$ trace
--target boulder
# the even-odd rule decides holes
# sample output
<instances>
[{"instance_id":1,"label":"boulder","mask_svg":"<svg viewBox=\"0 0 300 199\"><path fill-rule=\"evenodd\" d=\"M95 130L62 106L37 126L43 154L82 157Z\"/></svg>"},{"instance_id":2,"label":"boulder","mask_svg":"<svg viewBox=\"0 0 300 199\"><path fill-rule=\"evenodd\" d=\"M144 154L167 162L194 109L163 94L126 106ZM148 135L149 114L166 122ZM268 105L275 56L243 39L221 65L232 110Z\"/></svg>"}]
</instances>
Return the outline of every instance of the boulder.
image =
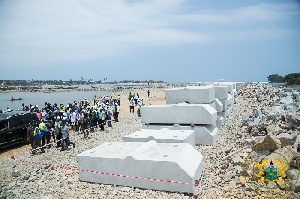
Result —
<instances>
[{"instance_id":1,"label":"boulder","mask_svg":"<svg viewBox=\"0 0 300 199\"><path fill-rule=\"evenodd\" d=\"M281 133L283 134L279 134L279 135L275 137L280 140L281 144L285 146L294 145L294 143L295 143L297 139L297 135L295 134L291 135L286 133Z\"/></svg>"},{"instance_id":2,"label":"boulder","mask_svg":"<svg viewBox=\"0 0 300 199\"><path fill-rule=\"evenodd\" d=\"M267 135L265 136L261 136L259 141L254 145L253 149L258 150L263 150L267 149L272 152L281 147L280 144L281 144L280 140L275 137L276 136L271 135Z\"/></svg>"},{"instance_id":3,"label":"boulder","mask_svg":"<svg viewBox=\"0 0 300 199\"><path fill-rule=\"evenodd\" d=\"M260 139L260 137L251 137L253 138L246 139L242 142L242 146L245 147L250 147L252 150L254 147L254 145L255 147Z\"/></svg>"},{"instance_id":4,"label":"boulder","mask_svg":"<svg viewBox=\"0 0 300 199\"><path fill-rule=\"evenodd\" d=\"M300 116L292 114L293 113L288 113L286 116L287 122L292 125L292 127L296 128L300 126Z\"/></svg>"}]
</instances>

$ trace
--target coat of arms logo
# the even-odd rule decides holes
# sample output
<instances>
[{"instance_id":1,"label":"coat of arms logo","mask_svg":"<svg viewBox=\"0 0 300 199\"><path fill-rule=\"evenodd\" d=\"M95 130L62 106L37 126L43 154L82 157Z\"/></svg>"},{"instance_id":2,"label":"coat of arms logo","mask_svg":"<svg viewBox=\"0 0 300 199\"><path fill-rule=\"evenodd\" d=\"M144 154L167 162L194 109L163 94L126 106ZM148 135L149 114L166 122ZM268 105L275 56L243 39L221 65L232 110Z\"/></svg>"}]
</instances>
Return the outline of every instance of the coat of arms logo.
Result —
<instances>
[{"instance_id":1,"label":"coat of arms logo","mask_svg":"<svg viewBox=\"0 0 300 199\"><path fill-rule=\"evenodd\" d=\"M267 182L270 184L275 184L275 182L284 182L283 178L287 177L284 171L287 166L286 162L282 165L281 161L278 159L276 159L276 160L278 167L279 168L275 167L271 159L269 166L270 167L264 167L264 166L268 161L268 159L267 158L262 161L262 164L256 163L256 167L259 169L259 173L255 176L260 177L260 182Z\"/></svg>"},{"instance_id":2,"label":"coat of arms logo","mask_svg":"<svg viewBox=\"0 0 300 199\"><path fill-rule=\"evenodd\" d=\"M253 192L263 198L280 198L288 195L294 188L300 178L300 168L298 160L292 148L284 146L281 144L273 142L268 142L261 144L254 147L245 160L243 168L243 173L247 188L248 188Z\"/></svg>"}]
</instances>

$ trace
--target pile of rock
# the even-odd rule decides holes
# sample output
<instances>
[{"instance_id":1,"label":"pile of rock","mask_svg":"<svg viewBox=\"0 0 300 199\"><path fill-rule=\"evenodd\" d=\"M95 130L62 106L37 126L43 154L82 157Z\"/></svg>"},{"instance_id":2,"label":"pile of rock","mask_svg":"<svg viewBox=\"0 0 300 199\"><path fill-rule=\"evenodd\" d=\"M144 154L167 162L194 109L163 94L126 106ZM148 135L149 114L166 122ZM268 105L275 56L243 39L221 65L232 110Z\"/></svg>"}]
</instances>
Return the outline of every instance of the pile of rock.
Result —
<instances>
[{"instance_id":1,"label":"pile of rock","mask_svg":"<svg viewBox=\"0 0 300 199\"><path fill-rule=\"evenodd\" d=\"M295 156L289 155L287 159L291 166L290 172L287 172L290 176L289 180L280 189L272 190L272 197L278 197L294 184L298 174L297 170L296 159L300 160L299 151L300 153L299 142L299 126L294 125L294 127L287 129L283 129L278 125L283 123L289 127L292 122L287 120L286 115L293 114L296 119L299 112L298 110L290 111L284 114L285 103L281 100L288 96L299 96L296 91L288 92L281 88L257 84L248 84L244 89L237 91L238 100L232 113L226 120L226 122L219 130L219 139L217 143L211 146L195 146L203 154L205 165L202 178L200 198L207 198L219 197L226 198L261 198L257 194L246 185L250 180L244 177L244 168L246 159L253 150L261 144L272 141L278 143L280 147L269 150L285 155L287 148L292 150ZM299 185L299 179L293 190L286 195L286 198L300 198ZM282 107L283 112L278 113L275 120L264 112L269 113L271 109L275 109L275 107ZM260 136L253 136L249 134L250 130L250 126L254 126L263 133L261 135L268 133L268 135ZM282 122L281 115L285 116L285 121ZM293 101L287 102L296 104L295 97ZM260 153L269 152L265 150ZM272 157L267 156L270 160ZM282 147L280 144L287 147ZM246 170L247 174L250 171Z\"/></svg>"},{"instance_id":2,"label":"pile of rock","mask_svg":"<svg viewBox=\"0 0 300 199\"><path fill-rule=\"evenodd\" d=\"M281 88L264 86L262 91L261 87L248 89L251 93L255 93L255 99L261 99L260 103L266 100L264 99L274 99L268 103L263 103L263 107L261 106L256 107L247 119L243 120L242 124L245 132L249 134L252 138L245 139L242 144L244 147L248 147L256 151L261 151L270 155L263 156L261 157L271 160L279 159L282 162L286 162L287 166L285 172L289 174L283 185L279 187L284 190L288 190L294 187L294 192L300 192L300 184L297 180L299 176L300 140L300 123L299 100L299 92L287 90ZM242 95L249 96L249 93L244 90ZM278 166L276 161L274 164L277 169ZM270 145L270 143L277 143L274 145ZM258 98L257 92L260 94ZM260 161L263 159L259 159L256 161ZM261 148L266 146L268 148ZM270 162L266 163L270 165Z\"/></svg>"},{"instance_id":3,"label":"pile of rock","mask_svg":"<svg viewBox=\"0 0 300 199\"><path fill-rule=\"evenodd\" d=\"M265 86L265 91L262 91L261 88L257 89L251 89L252 93L260 93L259 98L265 101L265 99L273 99L268 103L264 103L260 106L254 108L252 113L248 118L243 121L243 126L247 127L247 132L252 136L259 136L266 135L272 132L273 134L278 135L282 133L286 133L291 134L295 129L299 130L300 122L300 114L299 110L300 106L299 99L299 92L284 92L283 89L271 87L271 88ZM241 96L250 96L248 92L243 91ZM258 99L256 94L254 99Z\"/></svg>"}]
</instances>

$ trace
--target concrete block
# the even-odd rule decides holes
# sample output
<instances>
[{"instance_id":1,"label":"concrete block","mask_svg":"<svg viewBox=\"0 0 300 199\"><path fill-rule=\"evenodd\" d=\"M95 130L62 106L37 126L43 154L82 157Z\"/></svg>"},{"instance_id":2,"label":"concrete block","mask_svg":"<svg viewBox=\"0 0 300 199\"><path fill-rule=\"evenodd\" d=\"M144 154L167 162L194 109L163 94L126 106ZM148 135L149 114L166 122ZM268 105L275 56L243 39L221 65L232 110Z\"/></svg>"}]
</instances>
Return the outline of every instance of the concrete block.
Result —
<instances>
[{"instance_id":1,"label":"concrete block","mask_svg":"<svg viewBox=\"0 0 300 199\"><path fill-rule=\"evenodd\" d=\"M232 113L233 107L234 106L228 106L226 113L226 117L227 117Z\"/></svg>"},{"instance_id":2,"label":"concrete block","mask_svg":"<svg viewBox=\"0 0 300 199\"><path fill-rule=\"evenodd\" d=\"M222 112L223 108L223 104L222 103L219 99L215 98L215 107L214 107L217 112Z\"/></svg>"},{"instance_id":3,"label":"concrete block","mask_svg":"<svg viewBox=\"0 0 300 199\"><path fill-rule=\"evenodd\" d=\"M156 190L170 191L174 192L193 193L194 188L193 183L200 178L203 168L203 159L201 154L189 144L185 143L157 143L153 140L146 143L140 142L108 142L89 150L83 152L77 156L79 169L86 170L110 173L111 174L131 176L133 178L125 177L119 177L111 175L104 175L79 171L79 176L81 181L85 181L98 183L120 185ZM182 184L158 181L160 180L175 181L179 182L192 183L190 184ZM133 177L138 177L155 179L159 180L149 180Z\"/></svg>"},{"instance_id":4,"label":"concrete block","mask_svg":"<svg viewBox=\"0 0 300 199\"><path fill-rule=\"evenodd\" d=\"M226 99L219 99L219 100L223 105L222 113L223 112L225 112L228 106L228 100Z\"/></svg>"},{"instance_id":5,"label":"concrete block","mask_svg":"<svg viewBox=\"0 0 300 199\"><path fill-rule=\"evenodd\" d=\"M167 89L165 90L166 104L176 104L185 102L189 102L191 104L208 104L214 101L215 97L215 89L213 86L209 85L210 86L188 86L184 88L179 88Z\"/></svg>"},{"instance_id":6,"label":"concrete block","mask_svg":"<svg viewBox=\"0 0 300 199\"><path fill-rule=\"evenodd\" d=\"M219 129L225 122L225 119L221 113L217 113L217 118L216 125Z\"/></svg>"},{"instance_id":7,"label":"concrete block","mask_svg":"<svg viewBox=\"0 0 300 199\"><path fill-rule=\"evenodd\" d=\"M197 125L193 127L192 126L188 126L176 124L172 125L145 125L146 124L142 125L143 130L144 129L154 129L159 130L163 128L167 128L171 130L194 130L195 134L195 144L198 145L212 145L216 143L218 139L218 128L217 128L213 125Z\"/></svg>"},{"instance_id":8,"label":"concrete block","mask_svg":"<svg viewBox=\"0 0 300 199\"><path fill-rule=\"evenodd\" d=\"M228 87L228 92L231 93L233 92L234 86L233 84L235 83L229 82L216 82L214 83L213 84L213 85L226 86Z\"/></svg>"},{"instance_id":9,"label":"concrete block","mask_svg":"<svg viewBox=\"0 0 300 199\"><path fill-rule=\"evenodd\" d=\"M165 124L211 124L215 126L217 118L217 113L215 109L208 104L183 104L169 105L141 106L141 116L142 114L141 121L142 123Z\"/></svg>"},{"instance_id":10,"label":"concrete block","mask_svg":"<svg viewBox=\"0 0 300 199\"><path fill-rule=\"evenodd\" d=\"M228 102L228 106L233 106L234 102L232 95L228 93L227 102Z\"/></svg>"},{"instance_id":11,"label":"concrete block","mask_svg":"<svg viewBox=\"0 0 300 199\"><path fill-rule=\"evenodd\" d=\"M219 99L219 100L224 99L228 98L227 97L228 91L228 87L226 86L214 85L215 87L215 97Z\"/></svg>"},{"instance_id":12,"label":"concrete block","mask_svg":"<svg viewBox=\"0 0 300 199\"><path fill-rule=\"evenodd\" d=\"M155 140L158 143L188 143L192 145L193 146L195 146L195 134L193 130L171 130L167 128L163 128L159 130L147 129L143 129L135 132L129 135L123 137L123 141L126 142L147 142L151 140Z\"/></svg>"}]
</instances>

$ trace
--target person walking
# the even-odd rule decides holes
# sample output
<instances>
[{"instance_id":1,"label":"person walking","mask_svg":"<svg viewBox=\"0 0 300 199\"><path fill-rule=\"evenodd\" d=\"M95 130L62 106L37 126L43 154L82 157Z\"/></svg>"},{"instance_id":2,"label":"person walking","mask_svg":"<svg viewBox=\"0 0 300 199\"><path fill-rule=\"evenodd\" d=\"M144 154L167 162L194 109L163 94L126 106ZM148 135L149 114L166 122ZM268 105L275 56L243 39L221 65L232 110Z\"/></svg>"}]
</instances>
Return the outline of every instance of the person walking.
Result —
<instances>
[{"instance_id":1,"label":"person walking","mask_svg":"<svg viewBox=\"0 0 300 199\"><path fill-rule=\"evenodd\" d=\"M118 105L121 106L121 102L120 104L121 99L120 95L118 95L117 100Z\"/></svg>"},{"instance_id":2,"label":"person walking","mask_svg":"<svg viewBox=\"0 0 300 199\"><path fill-rule=\"evenodd\" d=\"M129 91L129 96L128 100L130 101L132 97L131 91L130 93Z\"/></svg>"},{"instance_id":3,"label":"person walking","mask_svg":"<svg viewBox=\"0 0 300 199\"><path fill-rule=\"evenodd\" d=\"M150 90L147 91L148 97L149 99L150 97Z\"/></svg>"},{"instance_id":4,"label":"person walking","mask_svg":"<svg viewBox=\"0 0 300 199\"><path fill-rule=\"evenodd\" d=\"M133 114L134 112L135 102L133 98L132 97L129 103L130 108L130 112L131 114L131 110Z\"/></svg>"},{"instance_id":5,"label":"person walking","mask_svg":"<svg viewBox=\"0 0 300 199\"><path fill-rule=\"evenodd\" d=\"M85 113L82 121L82 125L80 126L82 126L82 130L84 134L84 138L88 138L90 125L90 119L88 115L88 114Z\"/></svg>"}]
</instances>

